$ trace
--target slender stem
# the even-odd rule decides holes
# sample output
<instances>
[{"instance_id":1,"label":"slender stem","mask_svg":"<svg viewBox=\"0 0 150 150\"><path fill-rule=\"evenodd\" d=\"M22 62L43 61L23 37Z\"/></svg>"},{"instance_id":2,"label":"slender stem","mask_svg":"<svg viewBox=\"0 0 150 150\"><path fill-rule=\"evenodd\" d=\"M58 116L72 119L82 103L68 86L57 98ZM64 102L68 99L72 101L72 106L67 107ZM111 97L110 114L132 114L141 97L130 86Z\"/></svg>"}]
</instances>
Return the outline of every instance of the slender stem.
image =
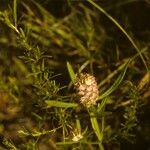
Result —
<instances>
[{"instance_id":1,"label":"slender stem","mask_svg":"<svg viewBox=\"0 0 150 150\"><path fill-rule=\"evenodd\" d=\"M14 24L15 28L17 28L17 0L14 0L13 3L13 12Z\"/></svg>"}]
</instances>

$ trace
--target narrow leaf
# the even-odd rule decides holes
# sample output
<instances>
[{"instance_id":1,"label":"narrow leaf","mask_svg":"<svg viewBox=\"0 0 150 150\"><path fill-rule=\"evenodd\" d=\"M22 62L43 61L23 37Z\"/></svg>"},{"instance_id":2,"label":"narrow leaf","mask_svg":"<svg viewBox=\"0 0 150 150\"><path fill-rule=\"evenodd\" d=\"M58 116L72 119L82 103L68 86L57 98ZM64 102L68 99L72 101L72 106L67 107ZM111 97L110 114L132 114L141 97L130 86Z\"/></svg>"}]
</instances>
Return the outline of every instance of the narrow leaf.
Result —
<instances>
[{"instance_id":1,"label":"narrow leaf","mask_svg":"<svg viewBox=\"0 0 150 150\"><path fill-rule=\"evenodd\" d=\"M17 0L14 0L13 3L13 12L14 22L14 26L17 27Z\"/></svg>"},{"instance_id":2,"label":"narrow leaf","mask_svg":"<svg viewBox=\"0 0 150 150\"><path fill-rule=\"evenodd\" d=\"M90 113L90 118L92 126L93 129L99 141L101 142L103 137L103 133L100 131L97 119L93 113Z\"/></svg>"},{"instance_id":3,"label":"narrow leaf","mask_svg":"<svg viewBox=\"0 0 150 150\"><path fill-rule=\"evenodd\" d=\"M68 61L67 64L67 68L71 79L74 84L76 80L76 76L72 67L70 63Z\"/></svg>"},{"instance_id":4,"label":"narrow leaf","mask_svg":"<svg viewBox=\"0 0 150 150\"><path fill-rule=\"evenodd\" d=\"M104 107L106 104L106 103L109 99L109 97L105 97L102 101L101 103L98 107L97 111L100 112L101 112Z\"/></svg>"},{"instance_id":5,"label":"narrow leaf","mask_svg":"<svg viewBox=\"0 0 150 150\"><path fill-rule=\"evenodd\" d=\"M124 77L128 67L129 62L130 64L130 59L125 66L124 70L123 70L112 86L105 92L100 96L99 95L99 99L103 99L108 96L117 89L117 88L123 80Z\"/></svg>"},{"instance_id":6,"label":"narrow leaf","mask_svg":"<svg viewBox=\"0 0 150 150\"><path fill-rule=\"evenodd\" d=\"M47 104L46 108L55 107L63 107L67 108L72 107L76 107L79 105L75 103L70 103L58 101L50 100L46 100L45 103Z\"/></svg>"}]
</instances>

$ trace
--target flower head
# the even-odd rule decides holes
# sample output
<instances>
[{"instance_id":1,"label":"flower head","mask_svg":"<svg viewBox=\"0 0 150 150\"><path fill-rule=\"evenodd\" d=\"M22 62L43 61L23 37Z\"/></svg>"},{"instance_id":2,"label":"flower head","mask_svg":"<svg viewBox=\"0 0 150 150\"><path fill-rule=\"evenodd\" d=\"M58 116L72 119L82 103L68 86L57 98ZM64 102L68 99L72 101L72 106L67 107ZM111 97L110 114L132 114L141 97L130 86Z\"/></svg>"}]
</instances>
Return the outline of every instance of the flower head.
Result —
<instances>
[{"instance_id":1,"label":"flower head","mask_svg":"<svg viewBox=\"0 0 150 150\"><path fill-rule=\"evenodd\" d=\"M80 101L84 106L89 107L96 104L96 102L98 98L99 93L97 83L94 76L91 75L87 73L81 73L77 76L77 80L75 84L75 87L77 91L78 96L80 97Z\"/></svg>"}]
</instances>

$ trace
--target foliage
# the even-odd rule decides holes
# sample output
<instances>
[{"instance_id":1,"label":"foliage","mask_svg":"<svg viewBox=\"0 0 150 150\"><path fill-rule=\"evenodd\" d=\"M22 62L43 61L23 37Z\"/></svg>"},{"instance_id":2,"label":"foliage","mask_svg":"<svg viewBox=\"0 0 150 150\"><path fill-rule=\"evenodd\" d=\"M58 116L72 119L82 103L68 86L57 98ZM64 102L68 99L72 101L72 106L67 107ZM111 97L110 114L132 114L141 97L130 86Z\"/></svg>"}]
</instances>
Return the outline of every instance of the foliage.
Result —
<instances>
[{"instance_id":1,"label":"foliage","mask_svg":"<svg viewBox=\"0 0 150 150\"><path fill-rule=\"evenodd\" d=\"M146 35L141 39L135 36L135 30L132 30L132 23L129 18L131 14L123 11L132 7L140 8L137 1L125 3L116 0L115 5L111 2L105 3L90 0L84 1L74 1L70 0L59 3L49 0L43 2L32 0L12 1L8 1L7 6L0 1L1 5L0 12L0 47L0 149L10 149L15 150L23 149L27 150L68 149L101 149L122 149L122 141L132 143L136 146L137 132L141 134L143 125L140 121L141 109L148 105L149 91L149 43ZM97 80L100 96L99 94L97 105L87 108L79 103L79 98L74 88L76 80L76 75L82 73L86 72L94 76ZM137 34L145 33L149 34L148 30L144 30ZM150 5L146 2L141 2L144 6ZM49 9L47 6L53 6ZM110 15L115 13L114 17ZM146 131L143 135L147 135Z\"/></svg>"}]
</instances>

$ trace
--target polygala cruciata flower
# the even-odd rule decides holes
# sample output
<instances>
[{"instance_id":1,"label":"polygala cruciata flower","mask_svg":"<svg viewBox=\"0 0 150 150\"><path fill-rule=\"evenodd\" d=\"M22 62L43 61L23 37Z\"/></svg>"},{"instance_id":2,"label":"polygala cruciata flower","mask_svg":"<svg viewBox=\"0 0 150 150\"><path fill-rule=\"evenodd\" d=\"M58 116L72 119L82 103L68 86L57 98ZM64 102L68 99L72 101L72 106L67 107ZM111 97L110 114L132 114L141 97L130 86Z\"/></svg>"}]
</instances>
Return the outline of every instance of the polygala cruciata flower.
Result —
<instances>
[{"instance_id":1,"label":"polygala cruciata flower","mask_svg":"<svg viewBox=\"0 0 150 150\"><path fill-rule=\"evenodd\" d=\"M83 105L87 107L91 107L91 106L96 104L96 102L98 99L99 92L98 89L97 83L95 77L87 73L81 73L77 75L77 79L75 84L76 92L77 90L77 94L80 98L80 101Z\"/></svg>"}]
</instances>

